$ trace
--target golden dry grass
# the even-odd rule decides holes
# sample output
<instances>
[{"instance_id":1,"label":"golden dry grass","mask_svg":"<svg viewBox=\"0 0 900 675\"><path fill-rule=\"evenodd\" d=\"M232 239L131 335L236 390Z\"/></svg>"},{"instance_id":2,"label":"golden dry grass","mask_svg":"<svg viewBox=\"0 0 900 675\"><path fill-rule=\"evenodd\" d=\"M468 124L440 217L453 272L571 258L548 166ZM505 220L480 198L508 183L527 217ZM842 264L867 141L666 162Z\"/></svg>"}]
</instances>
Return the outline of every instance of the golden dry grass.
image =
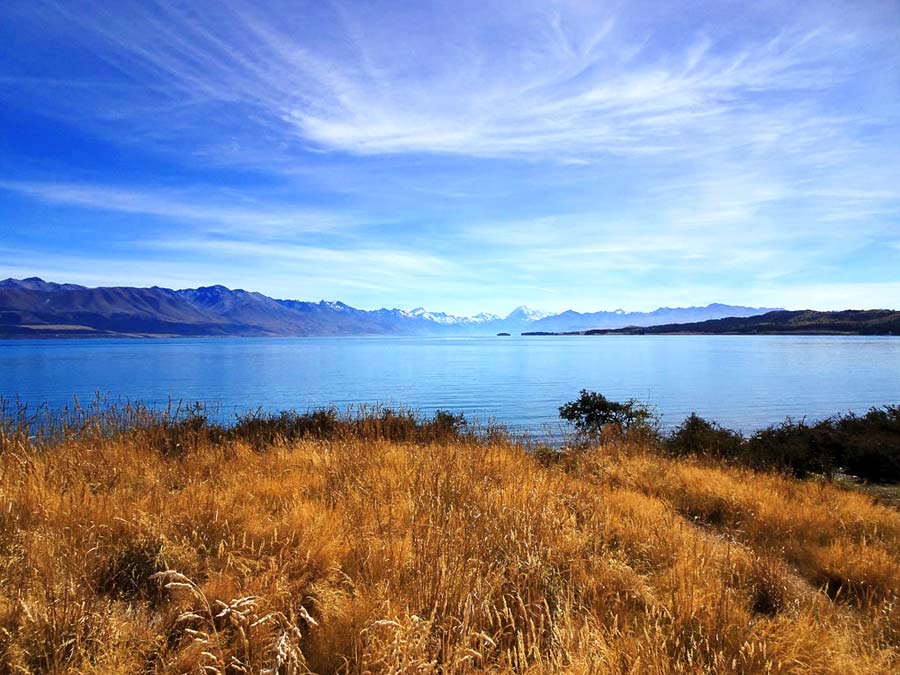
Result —
<instances>
[{"instance_id":1,"label":"golden dry grass","mask_svg":"<svg viewBox=\"0 0 900 675\"><path fill-rule=\"evenodd\" d=\"M126 436L77 440L38 450L19 444L0 453L0 673L635 673L894 673L900 671L900 512L851 489L691 461L666 459L634 446L608 444L545 465L510 442L466 440L417 444L354 439L302 441L260 452L238 442L206 443L168 457Z\"/></svg>"}]
</instances>

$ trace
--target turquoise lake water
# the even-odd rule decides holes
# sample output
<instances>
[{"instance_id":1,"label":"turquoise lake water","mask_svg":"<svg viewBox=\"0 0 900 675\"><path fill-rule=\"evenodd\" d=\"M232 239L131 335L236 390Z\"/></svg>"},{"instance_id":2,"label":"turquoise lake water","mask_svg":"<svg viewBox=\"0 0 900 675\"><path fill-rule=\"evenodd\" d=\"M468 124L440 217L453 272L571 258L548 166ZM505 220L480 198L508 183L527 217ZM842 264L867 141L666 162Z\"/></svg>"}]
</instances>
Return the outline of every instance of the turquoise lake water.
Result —
<instances>
[{"instance_id":1,"label":"turquoise lake water","mask_svg":"<svg viewBox=\"0 0 900 675\"><path fill-rule=\"evenodd\" d=\"M523 433L558 431L557 408L584 388L600 391L613 400L636 398L651 403L671 427L693 412L746 432L791 417L817 419L841 412L900 402L900 337L678 336L611 336L607 337L418 338L282 338L131 339L0 341L0 397L62 407L76 394L83 403L99 393L114 399L130 399L163 406L168 400L202 401L216 406L222 419L259 407L272 410L367 403L407 406L428 414L440 408L463 412L471 418L493 419Z\"/></svg>"}]
</instances>

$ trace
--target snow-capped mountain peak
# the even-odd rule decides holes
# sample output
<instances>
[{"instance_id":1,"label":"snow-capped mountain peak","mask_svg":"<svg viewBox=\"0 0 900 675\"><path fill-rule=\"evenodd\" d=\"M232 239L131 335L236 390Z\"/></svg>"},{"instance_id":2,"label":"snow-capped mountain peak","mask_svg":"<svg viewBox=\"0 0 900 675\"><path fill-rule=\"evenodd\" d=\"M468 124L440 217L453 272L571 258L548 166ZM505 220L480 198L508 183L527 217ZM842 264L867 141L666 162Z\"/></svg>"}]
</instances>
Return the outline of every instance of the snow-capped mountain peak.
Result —
<instances>
[{"instance_id":1,"label":"snow-capped mountain peak","mask_svg":"<svg viewBox=\"0 0 900 675\"><path fill-rule=\"evenodd\" d=\"M554 315L555 313L538 310L534 310L525 305L521 305L513 310L506 318L509 320L515 320L534 321Z\"/></svg>"},{"instance_id":2,"label":"snow-capped mountain peak","mask_svg":"<svg viewBox=\"0 0 900 675\"><path fill-rule=\"evenodd\" d=\"M431 312L422 307L418 307L403 314L409 317L430 321L440 324L447 325L461 325L483 323L500 319L499 316L487 313L481 313L470 317L453 315L442 312Z\"/></svg>"}]
</instances>

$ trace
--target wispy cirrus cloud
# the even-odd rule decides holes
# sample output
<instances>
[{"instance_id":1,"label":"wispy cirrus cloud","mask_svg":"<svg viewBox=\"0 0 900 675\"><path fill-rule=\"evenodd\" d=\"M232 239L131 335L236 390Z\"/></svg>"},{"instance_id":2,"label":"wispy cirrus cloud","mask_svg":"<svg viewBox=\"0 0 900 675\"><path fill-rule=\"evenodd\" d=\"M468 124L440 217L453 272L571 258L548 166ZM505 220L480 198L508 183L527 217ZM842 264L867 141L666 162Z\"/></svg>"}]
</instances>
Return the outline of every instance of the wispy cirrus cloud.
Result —
<instances>
[{"instance_id":1,"label":"wispy cirrus cloud","mask_svg":"<svg viewBox=\"0 0 900 675\"><path fill-rule=\"evenodd\" d=\"M254 258L261 261L282 261L304 265L306 271L313 267L344 270L355 267L358 275L373 279L401 278L411 282L424 279L445 278L451 275L460 275L463 271L461 266L439 256L416 250L348 246L334 247L278 243L276 244L226 238L185 238L177 240L140 240L135 242L136 246L164 251L192 252L204 255L214 254L227 257Z\"/></svg>"},{"instance_id":2,"label":"wispy cirrus cloud","mask_svg":"<svg viewBox=\"0 0 900 675\"><path fill-rule=\"evenodd\" d=\"M792 14L767 7L731 7L734 14L713 30L700 23L682 34L661 33L659 23L682 20L680 10L643 2L615 8L539 2L517 3L516 11L477 11L466 4L452 12L440 5L423 5L411 12L378 3L369 8L353 5L306 6L298 16L278 6L265 9L243 2L219 3L196 12L180 6L125 2L88 11L70 3L46 3L46 11L84 31L84 39L110 67L134 79L155 83L164 93L129 100L137 106L177 106L172 118L203 104L245 106L243 118L279 137L294 137L325 149L364 154L447 153L483 157L519 156L563 159L609 153L627 155L744 150L823 154L826 141L834 152L853 141L846 129L873 122L868 115L837 113L816 96L857 75L859 41L843 16L827 11ZM469 10L465 21L454 15Z\"/></svg>"},{"instance_id":3,"label":"wispy cirrus cloud","mask_svg":"<svg viewBox=\"0 0 900 675\"><path fill-rule=\"evenodd\" d=\"M239 192L230 191L225 194L208 187L195 187L188 189L128 188L106 185L71 183L12 181L0 180L0 189L22 194L42 201L88 209L159 217L172 221L202 223L210 230L242 231L264 236L268 234L286 235L314 232L335 232L349 228L362 222L355 214L268 202Z\"/></svg>"}]
</instances>

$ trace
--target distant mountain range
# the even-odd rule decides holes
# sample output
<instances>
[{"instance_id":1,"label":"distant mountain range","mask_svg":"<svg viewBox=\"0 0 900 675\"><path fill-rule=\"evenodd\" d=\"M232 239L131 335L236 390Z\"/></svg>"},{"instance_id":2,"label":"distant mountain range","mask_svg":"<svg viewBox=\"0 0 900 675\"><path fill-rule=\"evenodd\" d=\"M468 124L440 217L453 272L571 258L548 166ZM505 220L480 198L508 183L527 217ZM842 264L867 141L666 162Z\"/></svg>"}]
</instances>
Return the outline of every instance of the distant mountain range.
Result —
<instances>
[{"instance_id":1,"label":"distant mountain range","mask_svg":"<svg viewBox=\"0 0 900 675\"><path fill-rule=\"evenodd\" d=\"M900 311L881 309L869 310L817 311L810 310L792 311L779 310L748 317L732 317L693 323L674 323L644 327L630 326L617 329L595 329L574 333L593 335L622 334L639 335L668 334L708 334L741 335L790 334L801 335L900 335Z\"/></svg>"},{"instance_id":2,"label":"distant mountain range","mask_svg":"<svg viewBox=\"0 0 900 675\"><path fill-rule=\"evenodd\" d=\"M622 310L581 313L570 310L557 314L534 311L522 305L505 317L484 313L466 318L418 308L411 311L396 309L360 310L340 302L280 300L259 293L217 286L178 290L162 288L102 287L95 288L50 282L34 277L0 281L0 337L99 336L325 336L348 335L492 335L498 332L563 332L695 322L726 317L746 317L761 314L772 309L714 304L703 307L661 308L651 312L626 312Z\"/></svg>"}]
</instances>

